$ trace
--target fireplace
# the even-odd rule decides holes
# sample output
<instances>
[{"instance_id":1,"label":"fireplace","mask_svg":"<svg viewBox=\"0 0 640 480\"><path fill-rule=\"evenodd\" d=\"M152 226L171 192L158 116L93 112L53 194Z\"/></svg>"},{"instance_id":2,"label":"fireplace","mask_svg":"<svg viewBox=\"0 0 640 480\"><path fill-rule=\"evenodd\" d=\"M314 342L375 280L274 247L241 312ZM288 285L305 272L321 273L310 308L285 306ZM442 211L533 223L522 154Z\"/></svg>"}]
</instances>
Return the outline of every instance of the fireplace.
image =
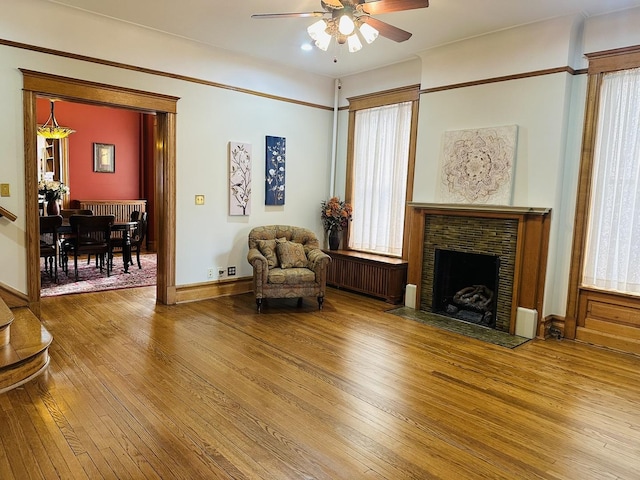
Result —
<instances>
[{"instance_id":1,"label":"fireplace","mask_svg":"<svg viewBox=\"0 0 640 480\"><path fill-rule=\"evenodd\" d=\"M433 285L432 308L433 312L460 320L492 328L496 327L496 306L499 302L498 296L500 257L496 255L491 255L456 251L436 248L435 252Z\"/></svg>"},{"instance_id":2,"label":"fireplace","mask_svg":"<svg viewBox=\"0 0 640 480\"><path fill-rule=\"evenodd\" d=\"M542 314L550 222L550 208L412 203L409 219L411 226L407 283L415 285L415 304L420 310L452 316L453 310L465 310L466 321L476 313L482 313L481 323L503 332L516 333L516 312L519 307L535 310ZM460 302L480 302L474 307L461 309L453 297ZM457 270L470 273L469 277L460 279ZM544 323L538 325L538 335L544 335ZM447 313L447 304L456 306ZM447 273L436 272L443 268Z\"/></svg>"}]
</instances>

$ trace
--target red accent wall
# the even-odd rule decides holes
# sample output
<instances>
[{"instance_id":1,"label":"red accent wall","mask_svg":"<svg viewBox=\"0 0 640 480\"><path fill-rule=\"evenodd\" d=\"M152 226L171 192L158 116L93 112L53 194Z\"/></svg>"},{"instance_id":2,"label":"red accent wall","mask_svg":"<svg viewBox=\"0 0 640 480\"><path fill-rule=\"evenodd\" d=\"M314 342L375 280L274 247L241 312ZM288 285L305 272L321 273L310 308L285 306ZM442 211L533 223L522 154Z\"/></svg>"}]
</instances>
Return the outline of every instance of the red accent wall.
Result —
<instances>
[{"instance_id":1,"label":"red accent wall","mask_svg":"<svg viewBox=\"0 0 640 480\"><path fill-rule=\"evenodd\" d=\"M55 103L55 117L60 125L72 128L77 132L69 136L69 182L71 205L76 204L75 200L122 200L143 198L141 188L141 148L140 139L142 114L128 110L59 101ZM115 144L115 173L101 173L93 172L93 142ZM50 113L50 100L38 98L37 103L37 123L43 125Z\"/></svg>"}]
</instances>

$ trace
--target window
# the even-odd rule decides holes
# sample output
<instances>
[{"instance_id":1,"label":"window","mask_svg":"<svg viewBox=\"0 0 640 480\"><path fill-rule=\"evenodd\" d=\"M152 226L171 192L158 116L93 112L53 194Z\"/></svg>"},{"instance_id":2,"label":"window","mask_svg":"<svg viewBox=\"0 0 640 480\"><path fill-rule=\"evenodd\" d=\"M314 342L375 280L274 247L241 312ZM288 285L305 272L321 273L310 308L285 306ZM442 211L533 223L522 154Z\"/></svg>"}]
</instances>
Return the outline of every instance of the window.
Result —
<instances>
[{"instance_id":1,"label":"window","mask_svg":"<svg viewBox=\"0 0 640 480\"><path fill-rule=\"evenodd\" d=\"M601 85L594 153L589 214L582 285L640 295L640 68L607 73L603 76Z\"/></svg>"},{"instance_id":2,"label":"window","mask_svg":"<svg viewBox=\"0 0 640 480\"><path fill-rule=\"evenodd\" d=\"M350 130L350 149L348 198L354 209L354 216L349 228L348 245L350 249L400 257L403 253L404 223L407 200L411 200L413 177L413 154L415 147L417 108L417 87L407 92L401 92L394 95L384 94L374 100L369 96L366 102L351 101Z\"/></svg>"}]
</instances>

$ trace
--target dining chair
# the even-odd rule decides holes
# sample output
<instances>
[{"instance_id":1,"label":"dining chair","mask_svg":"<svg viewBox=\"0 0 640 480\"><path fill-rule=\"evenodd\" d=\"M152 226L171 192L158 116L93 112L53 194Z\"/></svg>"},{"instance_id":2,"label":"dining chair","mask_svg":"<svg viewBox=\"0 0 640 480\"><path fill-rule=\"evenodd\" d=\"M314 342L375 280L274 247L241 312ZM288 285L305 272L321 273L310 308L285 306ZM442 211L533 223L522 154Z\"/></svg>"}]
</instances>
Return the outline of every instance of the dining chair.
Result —
<instances>
[{"instance_id":1,"label":"dining chair","mask_svg":"<svg viewBox=\"0 0 640 480\"><path fill-rule=\"evenodd\" d=\"M64 253L66 269L68 272L68 259L70 254L73 254L74 260L74 269L75 279L78 280L78 273L77 260L79 255L88 254L88 255L95 254L101 273L106 263L107 276L110 276L111 271L109 259L111 248L111 227L115 220L115 215L72 215L69 220L73 236L65 241Z\"/></svg>"},{"instance_id":2,"label":"dining chair","mask_svg":"<svg viewBox=\"0 0 640 480\"><path fill-rule=\"evenodd\" d=\"M148 212L139 212L138 210L131 212L130 221L138 223L133 229L130 235L130 241L131 253L136 252L136 258L139 269L142 269L140 258L140 251L146 235ZM124 244L124 237L112 237L112 253L114 249L123 250ZM113 255L111 255L110 260L113 268ZM133 259L129 265L133 265Z\"/></svg>"},{"instance_id":3,"label":"dining chair","mask_svg":"<svg viewBox=\"0 0 640 480\"><path fill-rule=\"evenodd\" d=\"M40 229L40 257L44 259L44 268L46 273L58 283L58 260L59 238L58 229L62 224L63 218L58 214L53 216L43 216L39 217Z\"/></svg>"},{"instance_id":4,"label":"dining chair","mask_svg":"<svg viewBox=\"0 0 640 480\"><path fill-rule=\"evenodd\" d=\"M72 215L93 215L93 211L89 209L61 209L60 214L63 218L63 223L66 219L67 223L69 219ZM62 243L68 238L72 236L72 234L61 234L59 235L61 246L62 248ZM90 263L90 254L87 259L87 263ZM61 247L60 251L61 255L63 250Z\"/></svg>"}]
</instances>

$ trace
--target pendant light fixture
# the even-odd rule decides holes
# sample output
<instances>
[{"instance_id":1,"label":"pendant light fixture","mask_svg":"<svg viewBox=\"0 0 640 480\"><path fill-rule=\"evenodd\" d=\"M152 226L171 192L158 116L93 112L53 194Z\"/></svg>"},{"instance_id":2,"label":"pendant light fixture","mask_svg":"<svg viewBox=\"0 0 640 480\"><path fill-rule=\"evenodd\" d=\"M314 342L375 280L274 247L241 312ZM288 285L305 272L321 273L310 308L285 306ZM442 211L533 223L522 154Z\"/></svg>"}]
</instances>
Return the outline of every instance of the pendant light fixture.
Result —
<instances>
[{"instance_id":1,"label":"pendant light fixture","mask_svg":"<svg viewBox=\"0 0 640 480\"><path fill-rule=\"evenodd\" d=\"M37 134L42 137L50 139L60 139L68 137L70 134L75 133L75 130L67 127L60 127L54 115L54 101L50 101L51 107L51 112L49 117L45 123L37 128Z\"/></svg>"}]
</instances>

